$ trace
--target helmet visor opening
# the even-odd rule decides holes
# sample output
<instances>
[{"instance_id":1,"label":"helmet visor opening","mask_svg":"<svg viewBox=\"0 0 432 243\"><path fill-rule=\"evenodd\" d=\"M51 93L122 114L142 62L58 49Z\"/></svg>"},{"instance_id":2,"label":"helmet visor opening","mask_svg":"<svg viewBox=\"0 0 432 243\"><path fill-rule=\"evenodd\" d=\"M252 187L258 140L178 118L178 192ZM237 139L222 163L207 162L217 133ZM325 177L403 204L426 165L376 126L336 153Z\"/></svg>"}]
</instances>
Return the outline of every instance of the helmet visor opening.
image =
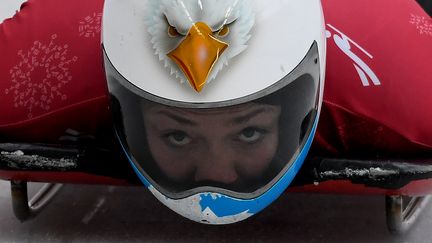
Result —
<instances>
[{"instance_id":1,"label":"helmet visor opening","mask_svg":"<svg viewBox=\"0 0 432 243\"><path fill-rule=\"evenodd\" d=\"M319 95L319 64L315 64L317 57L316 51L303 61L296 69L302 72L294 71L278 83L284 84L276 91L267 91L258 98L234 105L218 106L210 108L189 108L174 106L151 100L135 91L119 76L108 76L109 87L112 98L112 106L117 134L130 160L143 176L157 189L171 198L180 198L203 191L220 192L242 198L250 198L261 194L276 182L290 167L311 134L312 127L317 118Z\"/></svg>"}]
</instances>

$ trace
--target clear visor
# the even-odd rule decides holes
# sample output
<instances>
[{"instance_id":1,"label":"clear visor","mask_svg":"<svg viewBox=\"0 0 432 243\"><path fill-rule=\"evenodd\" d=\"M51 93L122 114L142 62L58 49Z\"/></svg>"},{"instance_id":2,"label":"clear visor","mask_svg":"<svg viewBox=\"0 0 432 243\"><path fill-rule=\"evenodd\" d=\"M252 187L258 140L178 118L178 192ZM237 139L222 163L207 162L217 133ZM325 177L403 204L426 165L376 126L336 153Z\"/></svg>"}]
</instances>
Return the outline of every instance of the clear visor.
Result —
<instances>
[{"instance_id":1,"label":"clear visor","mask_svg":"<svg viewBox=\"0 0 432 243\"><path fill-rule=\"evenodd\" d=\"M305 58L295 70L267 90L253 96L221 104L209 104L207 108L200 104L191 104L187 106L170 101L161 102L159 99L139 90L118 74L105 55L109 89L112 99L112 107L117 133L126 152L141 174L157 189L171 198L181 198L200 192L220 192L242 198L256 197L268 189L288 170L309 137L316 118L319 98L319 62L316 45L314 45Z\"/></svg>"}]
</instances>

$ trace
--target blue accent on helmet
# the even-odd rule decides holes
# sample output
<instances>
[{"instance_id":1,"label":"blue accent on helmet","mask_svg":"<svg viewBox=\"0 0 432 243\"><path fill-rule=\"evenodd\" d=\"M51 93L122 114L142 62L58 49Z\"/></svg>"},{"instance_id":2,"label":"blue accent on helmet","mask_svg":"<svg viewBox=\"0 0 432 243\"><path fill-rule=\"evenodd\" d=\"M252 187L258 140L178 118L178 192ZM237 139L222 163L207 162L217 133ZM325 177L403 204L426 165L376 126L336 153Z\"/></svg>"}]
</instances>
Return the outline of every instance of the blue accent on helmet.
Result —
<instances>
[{"instance_id":1,"label":"blue accent on helmet","mask_svg":"<svg viewBox=\"0 0 432 243\"><path fill-rule=\"evenodd\" d=\"M252 214L257 213L250 210L257 207L254 204L258 203L253 200L242 200L236 199L222 195L217 193L215 197L215 193L212 194L208 193L200 193L200 201L201 211L203 211L207 208L211 209L211 210L216 216L221 217L235 215L246 211Z\"/></svg>"},{"instance_id":2,"label":"blue accent on helmet","mask_svg":"<svg viewBox=\"0 0 432 243\"><path fill-rule=\"evenodd\" d=\"M132 161L132 160L127 151L122 143L123 142L120 142L121 147L129 162L132 166L133 169L138 176L139 178L146 187L149 187L151 184L141 173L136 166ZM116 135L118 139L118 141L121 141L120 137L119 136L117 132L116 131Z\"/></svg>"},{"instance_id":3,"label":"blue accent on helmet","mask_svg":"<svg viewBox=\"0 0 432 243\"><path fill-rule=\"evenodd\" d=\"M216 216L221 217L235 215L246 211L251 214L255 214L263 209L280 196L281 193L287 188L301 168L309 150L317 127L318 119L316 119L309 137L299 155L292 165L282 178L266 192L257 198L251 199L237 199L219 194L215 196L208 193L202 193L200 204L203 212L207 208L211 209Z\"/></svg>"},{"instance_id":4,"label":"blue accent on helmet","mask_svg":"<svg viewBox=\"0 0 432 243\"><path fill-rule=\"evenodd\" d=\"M283 191L287 188L301 168L311 146L316 130L318 122L318 115L315 120L310 134L303 148L296 159L286 173L266 192L257 198L251 199L237 199L218 193L199 193L200 199L201 212L208 208L218 217L233 216L245 212L252 214L255 214L262 210L279 197ZM137 175L146 187L152 186L151 184L140 172L128 154L122 143L120 143L129 161Z\"/></svg>"}]
</instances>

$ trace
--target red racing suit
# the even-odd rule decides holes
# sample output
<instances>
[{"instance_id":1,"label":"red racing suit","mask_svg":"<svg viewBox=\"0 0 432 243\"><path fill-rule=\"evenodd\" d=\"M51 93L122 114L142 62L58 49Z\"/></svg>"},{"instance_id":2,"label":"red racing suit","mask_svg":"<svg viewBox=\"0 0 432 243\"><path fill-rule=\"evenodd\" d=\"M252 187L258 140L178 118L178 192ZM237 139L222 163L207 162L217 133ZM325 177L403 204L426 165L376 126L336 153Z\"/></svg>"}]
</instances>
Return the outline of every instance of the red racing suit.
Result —
<instances>
[{"instance_id":1,"label":"red racing suit","mask_svg":"<svg viewBox=\"0 0 432 243\"><path fill-rule=\"evenodd\" d=\"M319 154L335 156L365 156L410 155L420 152L430 152L432 148L432 66L429 60L432 56L432 20L414 0L353 1L337 0L322 0L326 22L327 44L327 64L323 107L313 150ZM21 10L0 24L0 141L10 142L61 143L68 134L75 133L96 136L111 128L108 95L103 67L100 41L103 0L29 0L21 6Z\"/></svg>"}]
</instances>

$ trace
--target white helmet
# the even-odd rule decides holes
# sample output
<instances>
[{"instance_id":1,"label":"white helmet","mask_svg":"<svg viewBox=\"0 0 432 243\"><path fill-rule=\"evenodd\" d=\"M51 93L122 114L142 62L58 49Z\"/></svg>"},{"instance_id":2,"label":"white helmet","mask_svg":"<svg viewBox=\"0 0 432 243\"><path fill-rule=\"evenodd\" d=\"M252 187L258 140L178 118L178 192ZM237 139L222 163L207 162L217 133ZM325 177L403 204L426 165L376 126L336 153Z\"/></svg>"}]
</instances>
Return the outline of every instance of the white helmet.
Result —
<instances>
[{"instance_id":1,"label":"white helmet","mask_svg":"<svg viewBox=\"0 0 432 243\"><path fill-rule=\"evenodd\" d=\"M274 1L254 0L106 0L103 18L103 45L105 66L115 127L120 142L132 166L141 180L160 201L183 216L199 222L215 224L233 223L245 219L263 209L278 197L290 183L299 170L307 154L316 129L322 99L325 65L325 41L322 8L319 0L298 1L294 0Z\"/></svg>"}]
</instances>

